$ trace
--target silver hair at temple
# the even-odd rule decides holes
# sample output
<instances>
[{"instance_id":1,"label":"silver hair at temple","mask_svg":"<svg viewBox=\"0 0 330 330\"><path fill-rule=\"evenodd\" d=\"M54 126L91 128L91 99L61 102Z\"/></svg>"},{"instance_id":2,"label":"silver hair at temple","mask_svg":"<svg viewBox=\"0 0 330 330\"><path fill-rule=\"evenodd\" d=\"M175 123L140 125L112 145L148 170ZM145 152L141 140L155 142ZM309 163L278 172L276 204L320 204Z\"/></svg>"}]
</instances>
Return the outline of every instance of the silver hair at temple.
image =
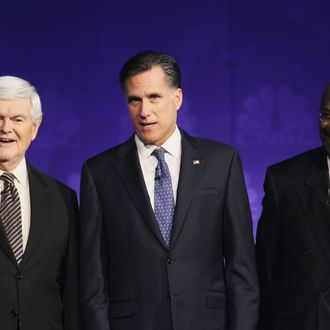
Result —
<instances>
[{"instance_id":1,"label":"silver hair at temple","mask_svg":"<svg viewBox=\"0 0 330 330\"><path fill-rule=\"evenodd\" d=\"M31 85L28 81L14 76L0 76L0 99L10 99L29 98L31 103L31 116L34 123L38 118L42 116L41 102L38 94L35 87Z\"/></svg>"}]
</instances>

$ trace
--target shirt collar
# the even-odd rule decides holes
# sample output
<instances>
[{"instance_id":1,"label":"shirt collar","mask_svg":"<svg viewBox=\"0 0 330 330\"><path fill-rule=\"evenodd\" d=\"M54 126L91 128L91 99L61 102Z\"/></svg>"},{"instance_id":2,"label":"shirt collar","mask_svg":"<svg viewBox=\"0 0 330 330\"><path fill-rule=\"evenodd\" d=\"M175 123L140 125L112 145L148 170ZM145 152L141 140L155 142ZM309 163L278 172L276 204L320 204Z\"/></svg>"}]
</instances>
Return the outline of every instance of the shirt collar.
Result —
<instances>
[{"instance_id":1,"label":"shirt collar","mask_svg":"<svg viewBox=\"0 0 330 330\"><path fill-rule=\"evenodd\" d=\"M167 152L173 156L177 158L180 154L181 142L181 135L180 131L177 126L176 126L175 130L168 140L166 140L164 144L160 146ZM138 152L142 157L147 158L148 158L157 147L157 146L149 144L145 144L141 141L137 135L136 133L134 137L135 138L135 142L137 147Z\"/></svg>"},{"instance_id":2,"label":"shirt collar","mask_svg":"<svg viewBox=\"0 0 330 330\"><path fill-rule=\"evenodd\" d=\"M28 179L26 162L25 158L23 158L16 168L10 172L15 175L16 180L25 187L27 186L27 181ZM6 171L1 170L0 171L0 175L1 175Z\"/></svg>"}]
</instances>

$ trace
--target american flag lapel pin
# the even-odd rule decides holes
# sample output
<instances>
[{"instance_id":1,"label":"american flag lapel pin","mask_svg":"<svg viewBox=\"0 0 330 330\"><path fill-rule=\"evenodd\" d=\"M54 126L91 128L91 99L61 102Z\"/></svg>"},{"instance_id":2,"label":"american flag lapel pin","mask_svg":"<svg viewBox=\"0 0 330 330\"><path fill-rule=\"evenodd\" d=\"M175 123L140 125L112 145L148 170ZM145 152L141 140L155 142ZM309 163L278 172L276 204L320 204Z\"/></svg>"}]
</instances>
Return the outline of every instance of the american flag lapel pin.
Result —
<instances>
[{"instance_id":1,"label":"american flag lapel pin","mask_svg":"<svg viewBox=\"0 0 330 330\"><path fill-rule=\"evenodd\" d=\"M193 160L193 165L199 165L200 163L200 161L198 160Z\"/></svg>"}]
</instances>

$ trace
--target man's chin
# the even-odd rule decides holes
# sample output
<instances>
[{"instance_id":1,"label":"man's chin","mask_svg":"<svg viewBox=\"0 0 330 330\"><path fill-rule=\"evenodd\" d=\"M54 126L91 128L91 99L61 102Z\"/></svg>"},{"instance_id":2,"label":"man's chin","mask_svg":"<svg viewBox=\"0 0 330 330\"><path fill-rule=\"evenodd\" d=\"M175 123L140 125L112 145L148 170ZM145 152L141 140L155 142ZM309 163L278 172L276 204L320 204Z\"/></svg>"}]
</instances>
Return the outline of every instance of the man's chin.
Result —
<instances>
[{"instance_id":1,"label":"man's chin","mask_svg":"<svg viewBox=\"0 0 330 330\"><path fill-rule=\"evenodd\" d=\"M325 141L325 139L323 139L323 144L325 148L328 155L330 155L330 142Z\"/></svg>"},{"instance_id":2,"label":"man's chin","mask_svg":"<svg viewBox=\"0 0 330 330\"><path fill-rule=\"evenodd\" d=\"M139 138L144 144L148 145L155 144L156 139L155 138L152 134L143 134L139 133L137 134Z\"/></svg>"},{"instance_id":3,"label":"man's chin","mask_svg":"<svg viewBox=\"0 0 330 330\"><path fill-rule=\"evenodd\" d=\"M10 157L6 157L6 156L0 154L0 169L6 171L10 171L16 167L18 165L19 161L18 159Z\"/></svg>"}]
</instances>

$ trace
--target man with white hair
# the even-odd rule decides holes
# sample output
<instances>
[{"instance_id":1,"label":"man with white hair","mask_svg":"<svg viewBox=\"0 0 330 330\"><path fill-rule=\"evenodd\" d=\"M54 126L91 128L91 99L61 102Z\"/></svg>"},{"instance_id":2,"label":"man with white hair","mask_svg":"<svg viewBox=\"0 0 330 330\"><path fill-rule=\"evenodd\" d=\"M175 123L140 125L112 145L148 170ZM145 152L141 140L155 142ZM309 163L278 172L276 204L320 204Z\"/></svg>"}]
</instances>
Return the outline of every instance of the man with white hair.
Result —
<instances>
[{"instance_id":1,"label":"man with white hair","mask_svg":"<svg viewBox=\"0 0 330 330\"><path fill-rule=\"evenodd\" d=\"M1 76L0 81L0 189L1 193L0 214L0 313L1 330L49 330L53 329L78 330L77 295L77 266L75 224L78 212L77 201L74 191L29 165L25 158L25 154L31 142L36 138L42 119L41 102L35 88L23 79L11 76Z\"/></svg>"}]
</instances>

